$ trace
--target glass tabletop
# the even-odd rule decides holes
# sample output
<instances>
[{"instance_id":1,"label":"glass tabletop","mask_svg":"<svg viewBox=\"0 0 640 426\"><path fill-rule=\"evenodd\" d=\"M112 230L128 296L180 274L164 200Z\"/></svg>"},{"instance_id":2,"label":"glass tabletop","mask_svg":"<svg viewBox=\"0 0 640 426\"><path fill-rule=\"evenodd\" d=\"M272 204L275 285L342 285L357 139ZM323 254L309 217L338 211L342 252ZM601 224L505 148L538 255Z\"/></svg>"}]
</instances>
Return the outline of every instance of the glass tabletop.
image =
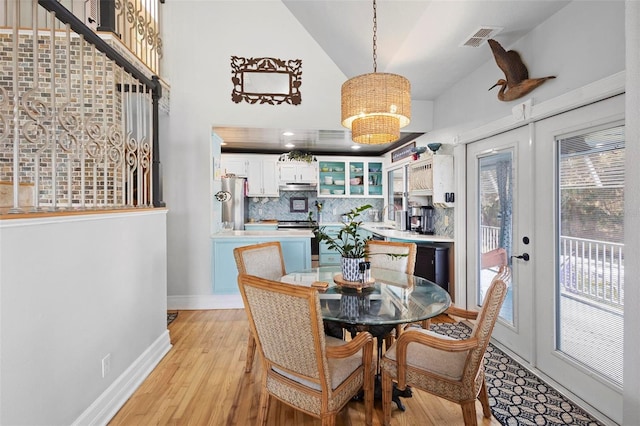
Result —
<instances>
[{"instance_id":1,"label":"glass tabletop","mask_svg":"<svg viewBox=\"0 0 640 426\"><path fill-rule=\"evenodd\" d=\"M447 291L427 279L387 269L373 268L371 273L376 282L373 286L360 290L336 285L333 278L340 273L340 266L325 266L293 272L282 277L281 282L310 286L315 281L326 281L330 286L324 291L319 291L322 315L325 320L358 325L389 325L416 322L433 317L443 312L449 307L451 300Z\"/></svg>"}]
</instances>

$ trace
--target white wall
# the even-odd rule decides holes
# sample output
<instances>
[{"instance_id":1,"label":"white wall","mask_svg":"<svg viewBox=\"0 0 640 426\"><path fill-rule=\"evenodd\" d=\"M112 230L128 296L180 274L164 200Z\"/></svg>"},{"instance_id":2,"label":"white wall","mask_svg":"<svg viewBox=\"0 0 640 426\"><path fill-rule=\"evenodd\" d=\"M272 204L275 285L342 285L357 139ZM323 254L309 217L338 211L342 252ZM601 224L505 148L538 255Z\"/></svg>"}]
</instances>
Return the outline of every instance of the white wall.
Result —
<instances>
[{"instance_id":1,"label":"white wall","mask_svg":"<svg viewBox=\"0 0 640 426\"><path fill-rule=\"evenodd\" d=\"M625 64L624 1L573 1L512 46L504 45L505 49L518 51L526 64L531 78L555 75L556 79L548 81L525 97L512 102L503 102L497 99L498 88L487 91L499 78L504 78L502 71L498 68L488 45L482 46L487 52L487 62L439 97L436 101L434 116L434 128L429 137L443 137L442 142L452 142L451 137L472 128L483 125L490 121L511 115L511 108L530 98L535 105L624 70Z\"/></svg>"},{"instance_id":2,"label":"white wall","mask_svg":"<svg viewBox=\"0 0 640 426\"><path fill-rule=\"evenodd\" d=\"M169 258L168 296L204 296L212 294L210 251L210 146L212 126L279 127L318 129L340 129L340 88L346 78L280 1L222 1L170 0L164 5L165 63L166 78L171 86L171 113L161 129L167 129L162 138L162 160L164 171L164 198L170 208L168 220ZM230 60L231 55L246 57L276 57L284 59L302 59L302 105L251 105L245 102L236 104L231 101L232 90ZM413 107L413 121L407 131L430 130L432 115L432 102L417 102ZM219 154L219 147L213 147L213 155Z\"/></svg>"},{"instance_id":3,"label":"white wall","mask_svg":"<svg viewBox=\"0 0 640 426\"><path fill-rule=\"evenodd\" d=\"M0 425L70 424L79 418L110 418L108 412L120 406L143 377L170 347L166 323L166 210L115 214L94 214L53 218L4 220L0 222L0 381ZM102 379L102 357L111 353L111 372ZM144 356L149 357L147 367L138 364ZM160 348L153 354L146 354L154 345ZM137 371L128 371L132 365L138 365Z\"/></svg>"}]
</instances>

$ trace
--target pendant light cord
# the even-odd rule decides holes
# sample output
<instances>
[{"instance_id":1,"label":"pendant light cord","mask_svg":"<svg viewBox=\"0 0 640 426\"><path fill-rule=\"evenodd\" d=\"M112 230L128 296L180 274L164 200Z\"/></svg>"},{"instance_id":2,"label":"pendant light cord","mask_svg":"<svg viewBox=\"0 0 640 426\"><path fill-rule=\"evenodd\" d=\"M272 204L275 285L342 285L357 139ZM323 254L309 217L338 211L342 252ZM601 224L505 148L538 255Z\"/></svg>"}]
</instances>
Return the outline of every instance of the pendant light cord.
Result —
<instances>
[{"instance_id":1,"label":"pendant light cord","mask_svg":"<svg viewBox=\"0 0 640 426\"><path fill-rule=\"evenodd\" d=\"M373 0L373 69L375 74L377 71L377 21L376 4L376 0Z\"/></svg>"}]
</instances>

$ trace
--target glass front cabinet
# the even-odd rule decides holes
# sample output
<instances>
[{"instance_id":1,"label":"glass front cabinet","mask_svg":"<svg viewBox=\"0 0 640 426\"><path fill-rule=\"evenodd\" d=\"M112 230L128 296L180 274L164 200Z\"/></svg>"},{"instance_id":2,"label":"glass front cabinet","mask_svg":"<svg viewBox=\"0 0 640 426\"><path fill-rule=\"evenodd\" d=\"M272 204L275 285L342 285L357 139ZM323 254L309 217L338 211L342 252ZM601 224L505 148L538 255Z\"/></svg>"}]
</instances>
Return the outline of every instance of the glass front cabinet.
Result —
<instances>
[{"instance_id":1,"label":"glass front cabinet","mask_svg":"<svg viewBox=\"0 0 640 426\"><path fill-rule=\"evenodd\" d=\"M383 198L383 185L382 160L377 158L364 158L360 157L348 158L333 157L331 158L318 158L319 164L318 196L321 198L326 197L359 197L366 198L377 197Z\"/></svg>"}]
</instances>

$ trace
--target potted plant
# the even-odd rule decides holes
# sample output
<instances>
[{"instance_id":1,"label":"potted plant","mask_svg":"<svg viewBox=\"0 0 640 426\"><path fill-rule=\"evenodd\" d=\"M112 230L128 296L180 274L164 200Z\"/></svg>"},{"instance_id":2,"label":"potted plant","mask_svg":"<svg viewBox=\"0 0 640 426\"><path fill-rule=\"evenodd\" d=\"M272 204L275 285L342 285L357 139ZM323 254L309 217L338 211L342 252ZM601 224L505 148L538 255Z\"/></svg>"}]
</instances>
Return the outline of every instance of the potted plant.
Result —
<instances>
[{"instance_id":1,"label":"potted plant","mask_svg":"<svg viewBox=\"0 0 640 426\"><path fill-rule=\"evenodd\" d=\"M362 213L373 207L368 204L362 206L354 208L342 216L343 220L343 225L336 235L327 234L325 226L320 226L317 222L313 220L312 213L309 213L309 220L312 225L312 231L320 244L323 242L332 250L334 250L341 255L342 277L345 281L355 282L359 281L359 265L367 257L366 244L372 237L362 237L359 233L362 222L359 218ZM394 257L403 257L407 255L403 254L387 253L386 255Z\"/></svg>"}]
</instances>

